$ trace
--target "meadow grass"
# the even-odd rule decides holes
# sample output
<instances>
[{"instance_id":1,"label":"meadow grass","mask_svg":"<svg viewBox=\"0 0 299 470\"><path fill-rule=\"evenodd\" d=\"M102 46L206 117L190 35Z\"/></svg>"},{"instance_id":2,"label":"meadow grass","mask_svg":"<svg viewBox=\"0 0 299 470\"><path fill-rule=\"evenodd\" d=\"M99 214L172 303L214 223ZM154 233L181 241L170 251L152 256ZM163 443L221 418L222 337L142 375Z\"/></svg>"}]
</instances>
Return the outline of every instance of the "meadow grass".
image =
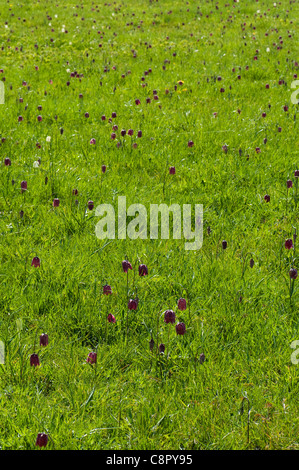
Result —
<instances>
[{"instance_id":1,"label":"meadow grass","mask_svg":"<svg viewBox=\"0 0 299 470\"><path fill-rule=\"evenodd\" d=\"M298 2L248 1L187 1L92 2L42 1L23 4L1 0L0 78L5 86L5 103L0 106L1 123L0 218L0 337L5 349L5 361L0 366L0 449L5 450L34 450L37 432L48 433L50 450L146 450L299 449L298 388L299 366L291 360L291 343L298 338L298 279L290 283L289 270L299 264L295 247L288 251L283 244L298 231L298 151L298 105L291 102L291 85L298 72ZM185 251L184 240L109 240L96 238L96 206L106 203L116 206L118 196L125 196L129 204L203 204L203 247L197 251ZM174 325L165 324L163 312L173 308L177 320L186 324L186 335L177 335ZM138 310L128 312L127 299L139 295ZM122 261L127 257L134 267L128 276L122 271ZM176 309L179 297L188 299L187 311ZM30 354L39 353L40 367L30 366ZM137 265L146 263L149 275L140 278ZM49 345L39 347L39 334L48 333ZM97 351L96 365L86 362L90 351ZM134 135L121 137L120 130L134 129ZM40 268L30 266L34 256L40 257ZM112 286L112 295L103 295L103 285ZM115 315L116 323L107 323L107 313ZM164 355L158 352L160 342L167 346ZM112 126L117 125L116 138L111 140ZM20 183L27 180L27 191L21 192ZM176 175L169 175L169 166L175 166ZM60 198L59 207L53 207L53 198ZM86 207L89 200L95 202L92 211ZM293 180L293 187L287 190L286 181ZM148 345L152 337L155 343L152 351Z\"/></svg>"}]
</instances>

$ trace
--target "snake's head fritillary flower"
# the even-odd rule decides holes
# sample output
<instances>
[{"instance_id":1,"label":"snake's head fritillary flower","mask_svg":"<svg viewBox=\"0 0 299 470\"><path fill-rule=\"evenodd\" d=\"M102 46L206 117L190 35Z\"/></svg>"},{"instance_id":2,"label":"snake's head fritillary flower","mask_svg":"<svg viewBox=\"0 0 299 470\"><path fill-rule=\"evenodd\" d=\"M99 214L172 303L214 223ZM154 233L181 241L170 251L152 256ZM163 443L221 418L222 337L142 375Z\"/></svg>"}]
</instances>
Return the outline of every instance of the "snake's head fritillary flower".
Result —
<instances>
[{"instance_id":1,"label":"snake's head fritillary flower","mask_svg":"<svg viewBox=\"0 0 299 470\"><path fill-rule=\"evenodd\" d=\"M115 316L113 314L109 313L107 317L108 322L111 323L115 323L116 321Z\"/></svg>"},{"instance_id":2,"label":"snake's head fritillary flower","mask_svg":"<svg viewBox=\"0 0 299 470\"><path fill-rule=\"evenodd\" d=\"M227 247L227 242L228 241L224 240L222 242L222 248L225 250Z\"/></svg>"},{"instance_id":3,"label":"snake's head fritillary flower","mask_svg":"<svg viewBox=\"0 0 299 470\"><path fill-rule=\"evenodd\" d=\"M178 324L177 322L176 328L175 326L177 335L184 335L186 331L186 327L184 323L183 322L179 322Z\"/></svg>"},{"instance_id":4,"label":"snake's head fritillary flower","mask_svg":"<svg viewBox=\"0 0 299 470\"><path fill-rule=\"evenodd\" d=\"M34 257L32 260L31 266L36 267L40 267L40 261L39 257L35 256L37 257Z\"/></svg>"},{"instance_id":5,"label":"snake's head fritillary flower","mask_svg":"<svg viewBox=\"0 0 299 470\"><path fill-rule=\"evenodd\" d=\"M188 147L190 147L190 148L194 146L194 144L192 140L189 140L188 143Z\"/></svg>"},{"instance_id":6,"label":"snake's head fritillary flower","mask_svg":"<svg viewBox=\"0 0 299 470\"><path fill-rule=\"evenodd\" d=\"M148 269L146 265L145 264L141 264L140 266L139 264L139 276L144 276L148 275Z\"/></svg>"},{"instance_id":7,"label":"snake's head fritillary flower","mask_svg":"<svg viewBox=\"0 0 299 470\"><path fill-rule=\"evenodd\" d=\"M89 200L87 204L89 210L92 210L94 207L94 202L91 200Z\"/></svg>"},{"instance_id":8,"label":"snake's head fritillary flower","mask_svg":"<svg viewBox=\"0 0 299 470\"><path fill-rule=\"evenodd\" d=\"M91 364L95 364L97 361L97 353L95 352L90 352L88 355L86 362Z\"/></svg>"},{"instance_id":9,"label":"snake's head fritillary flower","mask_svg":"<svg viewBox=\"0 0 299 470\"><path fill-rule=\"evenodd\" d=\"M6 157L4 161L5 166L11 166L11 161L9 157Z\"/></svg>"},{"instance_id":10,"label":"snake's head fritillary flower","mask_svg":"<svg viewBox=\"0 0 299 470\"><path fill-rule=\"evenodd\" d=\"M254 261L252 257L250 260L250 266L252 269L254 265Z\"/></svg>"},{"instance_id":11,"label":"snake's head fritillary flower","mask_svg":"<svg viewBox=\"0 0 299 470\"><path fill-rule=\"evenodd\" d=\"M293 245L293 240L289 238L290 239L285 240L285 248L289 250L295 247Z\"/></svg>"},{"instance_id":12,"label":"snake's head fritillary flower","mask_svg":"<svg viewBox=\"0 0 299 470\"><path fill-rule=\"evenodd\" d=\"M296 269L295 268L291 268L289 272L289 275L291 279L296 279L298 274Z\"/></svg>"},{"instance_id":13,"label":"snake's head fritillary flower","mask_svg":"<svg viewBox=\"0 0 299 470\"><path fill-rule=\"evenodd\" d=\"M128 303L128 309L131 310L137 310L138 304L138 299L130 299Z\"/></svg>"},{"instance_id":14,"label":"snake's head fritillary flower","mask_svg":"<svg viewBox=\"0 0 299 470\"><path fill-rule=\"evenodd\" d=\"M36 446L40 447L46 447L48 442L48 435L44 433L38 433L36 440Z\"/></svg>"},{"instance_id":15,"label":"snake's head fritillary flower","mask_svg":"<svg viewBox=\"0 0 299 470\"><path fill-rule=\"evenodd\" d=\"M169 168L169 173L170 175L174 175L175 173L175 167L173 166Z\"/></svg>"},{"instance_id":16,"label":"snake's head fritillary flower","mask_svg":"<svg viewBox=\"0 0 299 470\"><path fill-rule=\"evenodd\" d=\"M297 179L299 176L299 170L297 170L299 169L295 170L294 175Z\"/></svg>"},{"instance_id":17,"label":"snake's head fritillary flower","mask_svg":"<svg viewBox=\"0 0 299 470\"><path fill-rule=\"evenodd\" d=\"M287 180L287 184L286 182L287 186L288 189L292 188L293 184L292 180Z\"/></svg>"},{"instance_id":18,"label":"snake's head fritillary flower","mask_svg":"<svg viewBox=\"0 0 299 470\"><path fill-rule=\"evenodd\" d=\"M129 269L132 270L132 266L130 262L128 260L124 260L122 263L122 267L124 272L127 273Z\"/></svg>"},{"instance_id":19,"label":"snake's head fritillary flower","mask_svg":"<svg viewBox=\"0 0 299 470\"><path fill-rule=\"evenodd\" d=\"M264 197L265 202L268 202L266 203L270 202L270 195L266 194Z\"/></svg>"},{"instance_id":20,"label":"snake's head fritillary flower","mask_svg":"<svg viewBox=\"0 0 299 470\"><path fill-rule=\"evenodd\" d=\"M96 143L96 139L94 138L93 138L90 140L90 144L93 145L97 144Z\"/></svg>"},{"instance_id":21,"label":"snake's head fritillary flower","mask_svg":"<svg viewBox=\"0 0 299 470\"><path fill-rule=\"evenodd\" d=\"M200 364L203 364L204 360L205 362L205 357L204 353L201 353L199 358Z\"/></svg>"},{"instance_id":22,"label":"snake's head fritillary flower","mask_svg":"<svg viewBox=\"0 0 299 470\"><path fill-rule=\"evenodd\" d=\"M153 339L152 337L149 343L150 351L153 351L154 345L155 344Z\"/></svg>"},{"instance_id":23,"label":"snake's head fritillary flower","mask_svg":"<svg viewBox=\"0 0 299 470\"><path fill-rule=\"evenodd\" d=\"M161 343L159 346L159 351L160 353L164 353L165 351L165 344Z\"/></svg>"},{"instance_id":24,"label":"snake's head fritillary flower","mask_svg":"<svg viewBox=\"0 0 299 470\"><path fill-rule=\"evenodd\" d=\"M106 165L102 165L101 169L103 174L104 173L106 172Z\"/></svg>"},{"instance_id":25,"label":"snake's head fritillary flower","mask_svg":"<svg viewBox=\"0 0 299 470\"><path fill-rule=\"evenodd\" d=\"M133 136L134 132L133 129L129 129L128 131L128 135Z\"/></svg>"},{"instance_id":26,"label":"snake's head fritillary flower","mask_svg":"<svg viewBox=\"0 0 299 470\"><path fill-rule=\"evenodd\" d=\"M32 355L31 353L30 360L30 364L31 366L35 366L35 367L40 365L39 358L38 354L34 353Z\"/></svg>"},{"instance_id":27,"label":"snake's head fritillary flower","mask_svg":"<svg viewBox=\"0 0 299 470\"><path fill-rule=\"evenodd\" d=\"M103 294L106 295L112 294L112 290L110 285L104 285L103 288Z\"/></svg>"},{"instance_id":28,"label":"snake's head fritillary flower","mask_svg":"<svg viewBox=\"0 0 299 470\"><path fill-rule=\"evenodd\" d=\"M47 346L48 344L48 334L44 333L40 335L40 346Z\"/></svg>"},{"instance_id":29,"label":"snake's head fritillary flower","mask_svg":"<svg viewBox=\"0 0 299 470\"><path fill-rule=\"evenodd\" d=\"M174 324L175 322L175 312L172 310L166 310L164 313L164 322L166 323L170 323Z\"/></svg>"},{"instance_id":30,"label":"snake's head fritillary flower","mask_svg":"<svg viewBox=\"0 0 299 470\"><path fill-rule=\"evenodd\" d=\"M186 303L186 299L182 298L181 297L178 301L178 309L182 311L185 310L186 310L187 306Z\"/></svg>"},{"instance_id":31,"label":"snake's head fritillary flower","mask_svg":"<svg viewBox=\"0 0 299 470\"><path fill-rule=\"evenodd\" d=\"M22 181L21 184L21 190L23 191L27 190L27 181Z\"/></svg>"},{"instance_id":32,"label":"snake's head fritillary flower","mask_svg":"<svg viewBox=\"0 0 299 470\"><path fill-rule=\"evenodd\" d=\"M60 200L57 198L56 197L53 201L53 207L58 207L60 203Z\"/></svg>"}]
</instances>

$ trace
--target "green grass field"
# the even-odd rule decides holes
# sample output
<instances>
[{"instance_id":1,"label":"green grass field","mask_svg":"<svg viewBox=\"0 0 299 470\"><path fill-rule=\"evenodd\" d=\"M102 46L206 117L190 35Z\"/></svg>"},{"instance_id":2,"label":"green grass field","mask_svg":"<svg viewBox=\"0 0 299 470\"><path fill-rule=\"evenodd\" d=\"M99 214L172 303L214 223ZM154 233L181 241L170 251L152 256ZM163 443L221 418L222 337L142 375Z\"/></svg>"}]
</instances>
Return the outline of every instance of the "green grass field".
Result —
<instances>
[{"instance_id":1,"label":"green grass field","mask_svg":"<svg viewBox=\"0 0 299 470\"><path fill-rule=\"evenodd\" d=\"M297 90L299 69L298 1L169 1L109 2L87 0L78 4L62 0L19 2L0 0L0 83L4 85L5 101L0 106L0 258L0 450L35 450L38 432L48 434L46 450L180 450L299 449L298 432L299 325L298 250L298 201L299 155ZM118 196L126 196L127 205L142 203L149 213L150 204L203 204L203 248L186 251L184 239L101 239L96 236L97 206L110 203L117 211ZM175 311L175 324L164 322L164 311ZM128 299L139 299L137 310L128 310ZM177 334L175 325L182 321L186 327L185 335ZM147 276L139 276L138 267L144 263L149 270ZM127 258L134 268L125 273L121 264ZM187 310L178 310L178 299L187 299ZM97 363L86 362L91 352L97 352ZM41 334L48 333L48 345L40 346ZM31 365L32 354L38 354L40 366ZM103 295L104 285L111 286L112 295ZM107 321L108 314L115 316L115 323ZM40 267L30 265L38 256ZM59 207L53 207L53 199L59 199ZM22 181L27 181L27 189L21 190ZM290 250L284 244L290 238Z\"/></svg>"}]
</instances>

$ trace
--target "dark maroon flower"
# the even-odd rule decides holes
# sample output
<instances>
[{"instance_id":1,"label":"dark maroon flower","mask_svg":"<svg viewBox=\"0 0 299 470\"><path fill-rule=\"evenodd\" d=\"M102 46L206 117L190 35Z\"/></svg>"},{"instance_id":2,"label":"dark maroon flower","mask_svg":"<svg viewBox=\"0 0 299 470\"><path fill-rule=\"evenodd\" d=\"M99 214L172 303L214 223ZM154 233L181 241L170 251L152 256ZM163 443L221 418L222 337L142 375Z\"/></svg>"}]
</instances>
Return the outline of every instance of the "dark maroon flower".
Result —
<instances>
[{"instance_id":1,"label":"dark maroon flower","mask_svg":"<svg viewBox=\"0 0 299 470\"><path fill-rule=\"evenodd\" d=\"M137 310L138 304L138 300L136 299L130 299L128 303L128 309L131 310Z\"/></svg>"},{"instance_id":2,"label":"dark maroon flower","mask_svg":"<svg viewBox=\"0 0 299 470\"><path fill-rule=\"evenodd\" d=\"M101 118L102 121L106 120L106 119L105 115L102 115Z\"/></svg>"},{"instance_id":3,"label":"dark maroon flower","mask_svg":"<svg viewBox=\"0 0 299 470\"><path fill-rule=\"evenodd\" d=\"M175 312L172 310L166 310L164 313L164 322L166 323L170 323L174 324L175 322Z\"/></svg>"},{"instance_id":4,"label":"dark maroon flower","mask_svg":"<svg viewBox=\"0 0 299 470\"><path fill-rule=\"evenodd\" d=\"M106 172L106 165L102 165L101 169L103 174L104 173Z\"/></svg>"},{"instance_id":5,"label":"dark maroon flower","mask_svg":"<svg viewBox=\"0 0 299 470\"><path fill-rule=\"evenodd\" d=\"M37 257L34 257L32 260L31 266L36 267L40 267L40 261L39 257L35 256Z\"/></svg>"},{"instance_id":6,"label":"dark maroon flower","mask_svg":"<svg viewBox=\"0 0 299 470\"><path fill-rule=\"evenodd\" d=\"M164 353L165 349L165 346L162 342L159 346L159 351L160 353Z\"/></svg>"},{"instance_id":7,"label":"dark maroon flower","mask_svg":"<svg viewBox=\"0 0 299 470\"><path fill-rule=\"evenodd\" d=\"M295 247L293 245L293 240L289 238L290 239L285 240L285 248L289 250Z\"/></svg>"},{"instance_id":8,"label":"dark maroon flower","mask_svg":"<svg viewBox=\"0 0 299 470\"><path fill-rule=\"evenodd\" d=\"M41 447L46 447L48 442L48 435L44 433L38 433L36 440L36 444L34 445Z\"/></svg>"},{"instance_id":9,"label":"dark maroon flower","mask_svg":"<svg viewBox=\"0 0 299 470\"><path fill-rule=\"evenodd\" d=\"M140 266L139 264L139 276L144 276L148 275L148 269L146 265L145 264L141 264Z\"/></svg>"},{"instance_id":10,"label":"dark maroon flower","mask_svg":"<svg viewBox=\"0 0 299 470\"><path fill-rule=\"evenodd\" d=\"M186 327L184 323L183 322L179 322L178 324L177 322L176 328L175 326L177 335L184 335L186 331Z\"/></svg>"},{"instance_id":11,"label":"dark maroon flower","mask_svg":"<svg viewBox=\"0 0 299 470\"><path fill-rule=\"evenodd\" d=\"M254 261L251 257L250 262L250 266L252 269L254 265Z\"/></svg>"},{"instance_id":12,"label":"dark maroon flower","mask_svg":"<svg viewBox=\"0 0 299 470\"><path fill-rule=\"evenodd\" d=\"M152 337L149 343L150 351L153 351L154 345L155 344L153 339Z\"/></svg>"},{"instance_id":13,"label":"dark maroon flower","mask_svg":"<svg viewBox=\"0 0 299 470\"><path fill-rule=\"evenodd\" d=\"M175 173L175 167L173 166L169 168L169 174L174 175Z\"/></svg>"},{"instance_id":14,"label":"dark maroon flower","mask_svg":"<svg viewBox=\"0 0 299 470\"><path fill-rule=\"evenodd\" d=\"M296 279L298 274L296 269L295 268L291 268L289 272L289 275L291 279Z\"/></svg>"},{"instance_id":15,"label":"dark maroon flower","mask_svg":"<svg viewBox=\"0 0 299 470\"><path fill-rule=\"evenodd\" d=\"M22 181L21 184L21 189L23 190L27 190L27 181Z\"/></svg>"},{"instance_id":16,"label":"dark maroon flower","mask_svg":"<svg viewBox=\"0 0 299 470\"><path fill-rule=\"evenodd\" d=\"M227 242L228 241L224 240L222 242L222 248L225 250L227 247Z\"/></svg>"},{"instance_id":17,"label":"dark maroon flower","mask_svg":"<svg viewBox=\"0 0 299 470\"><path fill-rule=\"evenodd\" d=\"M294 175L297 179L299 176L299 170L295 170Z\"/></svg>"},{"instance_id":18,"label":"dark maroon flower","mask_svg":"<svg viewBox=\"0 0 299 470\"><path fill-rule=\"evenodd\" d=\"M140 129L137 134L137 137L140 138L142 137L142 132Z\"/></svg>"},{"instance_id":19,"label":"dark maroon flower","mask_svg":"<svg viewBox=\"0 0 299 470\"><path fill-rule=\"evenodd\" d=\"M95 137L94 139L93 137L90 141L91 146L92 145L95 145L96 143Z\"/></svg>"},{"instance_id":20,"label":"dark maroon flower","mask_svg":"<svg viewBox=\"0 0 299 470\"><path fill-rule=\"evenodd\" d=\"M259 147L256 147L255 151L256 149L256 153L260 153L261 151Z\"/></svg>"},{"instance_id":21,"label":"dark maroon flower","mask_svg":"<svg viewBox=\"0 0 299 470\"><path fill-rule=\"evenodd\" d=\"M225 143L222 147L223 152L226 153L227 153L228 149L228 147Z\"/></svg>"},{"instance_id":22,"label":"dark maroon flower","mask_svg":"<svg viewBox=\"0 0 299 470\"><path fill-rule=\"evenodd\" d=\"M117 135L113 132L112 134L111 132L111 139L114 140L115 140L116 136Z\"/></svg>"},{"instance_id":23,"label":"dark maroon flower","mask_svg":"<svg viewBox=\"0 0 299 470\"><path fill-rule=\"evenodd\" d=\"M124 272L127 273L130 268L132 271L132 266L130 262L128 260L124 260L122 263L122 267Z\"/></svg>"},{"instance_id":24,"label":"dark maroon flower","mask_svg":"<svg viewBox=\"0 0 299 470\"><path fill-rule=\"evenodd\" d=\"M9 157L6 157L4 161L5 166L11 166L11 161Z\"/></svg>"},{"instance_id":25,"label":"dark maroon flower","mask_svg":"<svg viewBox=\"0 0 299 470\"><path fill-rule=\"evenodd\" d=\"M136 105L140 105L141 103L139 99L136 99L135 102Z\"/></svg>"},{"instance_id":26,"label":"dark maroon flower","mask_svg":"<svg viewBox=\"0 0 299 470\"><path fill-rule=\"evenodd\" d=\"M112 294L112 290L110 285L104 285L103 288L103 294L106 295Z\"/></svg>"},{"instance_id":27,"label":"dark maroon flower","mask_svg":"<svg viewBox=\"0 0 299 470\"><path fill-rule=\"evenodd\" d=\"M18 122L22 122L23 121L23 117L21 116L18 117Z\"/></svg>"},{"instance_id":28,"label":"dark maroon flower","mask_svg":"<svg viewBox=\"0 0 299 470\"><path fill-rule=\"evenodd\" d=\"M266 84L265 87L267 89L269 89L269 84Z\"/></svg>"},{"instance_id":29,"label":"dark maroon flower","mask_svg":"<svg viewBox=\"0 0 299 470\"><path fill-rule=\"evenodd\" d=\"M78 190L77 189L73 189L72 192L73 195L78 195Z\"/></svg>"},{"instance_id":30,"label":"dark maroon flower","mask_svg":"<svg viewBox=\"0 0 299 470\"><path fill-rule=\"evenodd\" d=\"M94 206L94 205L93 201L89 200L87 204L89 210L92 210Z\"/></svg>"},{"instance_id":31,"label":"dark maroon flower","mask_svg":"<svg viewBox=\"0 0 299 470\"><path fill-rule=\"evenodd\" d=\"M187 306L186 301L184 298L180 298L178 301L178 309L182 311L185 310L186 310Z\"/></svg>"},{"instance_id":32,"label":"dark maroon flower","mask_svg":"<svg viewBox=\"0 0 299 470\"><path fill-rule=\"evenodd\" d=\"M116 321L115 317L114 315L110 313L109 315L108 313L107 319L109 323L115 323Z\"/></svg>"},{"instance_id":33,"label":"dark maroon flower","mask_svg":"<svg viewBox=\"0 0 299 470\"><path fill-rule=\"evenodd\" d=\"M91 364L95 364L97 361L97 353L95 352L90 352L88 355L86 362Z\"/></svg>"},{"instance_id":34,"label":"dark maroon flower","mask_svg":"<svg viewBox=\"0 0 299 470\"><path fill-rule=\"evenodd\" d=\"M89 118L89 113L87 111L85 114L85 118Z\"/></svg>"},{"instance_id":35,"label":"dark maroon flower","mask_svg":"<svg viewBox=\"0 0 299 470\"><path fill-rule=\"evenodd\" d=\"M188 143L188 147L190 147L190 148L194 146L194 144L192 140L189 140Z\"/></svg>"},{"instance_id":36,"label":"dark maroon flower","mask_svg":"<svg viewBox=\"0 0 299 470\"><path fill-rule=\"evenodd\" d=\"M38 354L34 353L32 355L31 353L30 360L30 364L31 366L35 366L35 367L40 365Z\"/></svg>"},{"instance_id":37,"label":"dark maroon flower","mask_svg":"<svg viewBox=\"0 0 299 470\"><path fill-rule=\"evenodd\" d=\"M270 202L270 195L266 194L264 197L264 199L267 203Z\"/></svg>"},{"instance_id":38,"label":"dark maroon flower","mask_svg":"<svg viewBox=\"0 0 299 470\"><path fill-rule=\"evenodd\" d=\"M56 197L53 201L53 207L58 207L60 203L60 200L57 198Z\"/></svg>"},{"instance_id":39,"label":"dark maroon flower","mask_svg":"<svg viewBox=\"0 0 299 470\"><path fill-rule=\"evenodd\" d=\"M134 129L129 129L128 131L128 135L133 136L134 131L132 130Z\"/></svg>"},{"instance_id":40,"label":"dark maroon flower","mask_svg":"<svg viewBox=\"0 0 299 470\"><path fill-rule=\"evenodd\" d=\"M42 121L42 117L43 116L39 115L38 114L37 119L40 123Z\"/></svg>"},{"instance_id":41,"label":"dark maroon flower","mask_svg":"<svg viewBox=\"0 0 299 470\"><path fill-rule=\"evenodd\" d=\"M116 112L112 112L112 118L116 118L117 116Z\"/></svg>"},{"instance_id":42,"label":"dark maroon flower","mask_svg":"<svg viewBox=\"0 0 299 470\"><path fill-rule=\"evenodd\" d=\"M125 137L124 136L126 135L126 131L127 130L123 129L121 131L121 136Z\"/></svg>"},{"instance_id":43,"label":"dark maroon flower","mask_svg":"<svg viewBox=\"0 0 299 470\"><path fill-rule=\"evenodd\" d=\"M288 111L288 107L286 104L283 108L286 113Z\"/></svg>"},{"instance_id":44,"label":"dark maroon flower","mask_svg":"<svg viewBox=\"0 0 299 470\"><path fill-rule=\"evenodd\" d=\"M266 113L264 111L262 114L263 119L264 118L266 117Z\"/></svg>"},{"instance_id":45,"label":"dark maroon flower","mask_svg":"<svg viewBox=\"0 0 299 470\"><path fill-rule=\"evenodd\" d=\"M204 360L205 362L205 357L204 353L202 353L201 352L200 357L199 361L200 359L200 364L203 364Z\"/></svg>"},{"instance_id":46,"label":"dark maroon flower","mask_svg":"<svg viewBox=\"0 0 299 470\"><path fill-rule=\"evenodd\" d=\"M292 188L293 184L292 180L287 180L287 187L288 189Z\"/></svg>"},{"instance_id":47,"label":"dark maroon flower","mask_svg":"<svg viewBox=\"0 0 299 470\"><path fill-rule=\"evenodd\" d=\"M47 346L48 344L48 334L44 333L40 335L40 346Z\"/></svg>"}]
</instances>

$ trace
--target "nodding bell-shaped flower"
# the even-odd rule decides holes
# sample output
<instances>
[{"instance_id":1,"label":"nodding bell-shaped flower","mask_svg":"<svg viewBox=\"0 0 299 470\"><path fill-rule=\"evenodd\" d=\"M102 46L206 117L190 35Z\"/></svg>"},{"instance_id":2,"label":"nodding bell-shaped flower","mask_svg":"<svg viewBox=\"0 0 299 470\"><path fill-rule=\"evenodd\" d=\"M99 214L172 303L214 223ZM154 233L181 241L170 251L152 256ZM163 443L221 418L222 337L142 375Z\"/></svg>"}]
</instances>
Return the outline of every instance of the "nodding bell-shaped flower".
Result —
<instances>
[{"instance_id":1,"label":"nodding bell-shaped flower","mask_svg":"<svg viewBox=\"0 0 299 470\"><path fill-rule=\"evenodd\" d=\"M164 313L164 322L166 323L170 323L174 324L175 322L175 312L172 310L166 310Z\"/></svg>"},{"instance_id":2,"label":"nodding bell-shaped flower","mask_svg":"<svg viewBox=\"0 0 299 470\"><path fill-rule=\"evenodd\" d=\"M41 448L42 447L46 447L48 442L48 435L44 433L38 433L36 440L36 444L35 445Z\"/></svg>"},{"instance_id":3,"label":"nodding bell-shaped flower","mask_svg":"<svg viewBox=\"0 0 299 470\"><path fill-rule=\"evenodd\" d=\"M124 260L122 263L122 267L124 272L127 273L129 269L132 270L132 266L130 262L128 260Z\"/></svg>"},{"instance_id":4,"label":"nodding bell-shaped flower","mask_svg":"<svg viewBox=\"0 0 299 470\"><path fill-rule=\"evenodd\" d=\"M86 362L91 364L95 364L97 361L97 353L95 352L90 352L88 355Z\"/></svg>"}]
</instances>

